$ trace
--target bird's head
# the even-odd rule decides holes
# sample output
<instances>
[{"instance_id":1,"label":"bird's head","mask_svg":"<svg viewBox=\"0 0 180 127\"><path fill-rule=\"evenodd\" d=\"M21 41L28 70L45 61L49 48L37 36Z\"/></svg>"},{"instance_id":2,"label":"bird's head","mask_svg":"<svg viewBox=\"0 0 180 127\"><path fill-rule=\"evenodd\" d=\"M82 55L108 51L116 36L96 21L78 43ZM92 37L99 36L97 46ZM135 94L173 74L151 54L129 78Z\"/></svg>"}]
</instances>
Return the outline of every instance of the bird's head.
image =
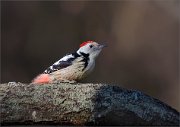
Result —
<instances>
[{"instance_id":1,"label":"bird's head","mask_svg":"<svg viewBox=\"0 0 180 127\"><path fill-rule=\"evenodd\" d=\"M85 41L87 42L83 42L80 46L79 50L77 52L80 54L84 53L89 55L89 57L94 58L96 58L104 47L106 47L106 45L104 44L98 44L97 42L91 41Z\"/></svg>"}]
</instances>

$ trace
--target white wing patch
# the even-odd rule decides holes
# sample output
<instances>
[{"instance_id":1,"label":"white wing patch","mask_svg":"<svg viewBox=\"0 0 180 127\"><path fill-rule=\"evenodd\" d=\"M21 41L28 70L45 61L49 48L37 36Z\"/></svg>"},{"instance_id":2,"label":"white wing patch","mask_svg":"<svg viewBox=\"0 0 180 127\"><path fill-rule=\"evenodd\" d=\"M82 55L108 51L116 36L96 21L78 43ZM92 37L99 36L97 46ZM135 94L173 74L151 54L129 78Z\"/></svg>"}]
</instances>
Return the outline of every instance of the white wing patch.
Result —
<instances>
[{"instance_id":1,"label":"white wing patch","mask_svg":"<svg viewBox=\"0 0 180 127\"><path fill-rule=\"evenodd\" d=\"M51 73L58 70L66 67L71 65L73 60L75 59L75 56L71 54L68 54L62 58L61 59L57 61L43 72L46 73Z\"/></svg>"},{"instance_id":2,"label":"white wing patch","mask_svg":"<svg viewBox=\"0 0 180 127\"><path fill-rule=\"evenodd\" d=\"M75 57L71 54L67 54L67 55L60 59L59 61L66 61L70 58L74 58Z\"/></svg>"}]
</instances>

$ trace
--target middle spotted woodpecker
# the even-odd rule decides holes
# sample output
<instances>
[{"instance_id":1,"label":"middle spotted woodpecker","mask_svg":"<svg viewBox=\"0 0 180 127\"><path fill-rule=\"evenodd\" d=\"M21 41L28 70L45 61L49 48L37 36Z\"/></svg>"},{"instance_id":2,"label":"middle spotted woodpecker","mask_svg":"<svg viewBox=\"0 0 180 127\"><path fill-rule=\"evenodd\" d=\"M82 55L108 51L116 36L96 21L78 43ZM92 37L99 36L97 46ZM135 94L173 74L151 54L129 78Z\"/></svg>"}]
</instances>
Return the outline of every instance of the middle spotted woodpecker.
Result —
<instances>
[{"instance_id":1,"label":"middle spotted woodpecker","mask_svg":"<svg viewBox=\"0 0 180 127\"><path fill-rule=\"evenodd\" d=\"M63 82L67 82L74 83L79 81L83 78L87 76L93 69L95 65L95 61L97 57L101 51L104 46L105 48L105 45L101 44L96 43L98 42L90 41L86 41L88 42L83 42L80 46L80 47L76 52L69 54L66 55L62 58L49 67L41 74L36 77L32 82L33 83L37 84L50 83Z\"/></svg>"}]
</instances>

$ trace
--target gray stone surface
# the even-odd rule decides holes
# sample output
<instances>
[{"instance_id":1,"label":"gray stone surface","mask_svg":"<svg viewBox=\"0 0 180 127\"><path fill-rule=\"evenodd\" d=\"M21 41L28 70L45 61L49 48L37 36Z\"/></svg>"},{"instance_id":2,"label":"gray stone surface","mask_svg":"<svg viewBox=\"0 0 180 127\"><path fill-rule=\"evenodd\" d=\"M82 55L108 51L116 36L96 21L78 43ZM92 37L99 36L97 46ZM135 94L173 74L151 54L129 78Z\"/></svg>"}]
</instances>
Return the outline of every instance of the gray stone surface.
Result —
<instances>
[{"instance_id":1,"label":"gray stone surface","mask_svg":"<svg viewBox=\"0 0 180 127\"><path fill-rule=\"evenodd\" d=\"M65 125L179 125L179 112L172 108L166 104L143 93L139 91L128 90L115 86L104 84L93 84L89 83L83 84L70 84L66 83L54 84L48 84L40 85L17 83L14 82L10 83L0 84L0 93L1 115L1 125L15 125L19 124L26 125Z\"/></svg>"}]
</instances>

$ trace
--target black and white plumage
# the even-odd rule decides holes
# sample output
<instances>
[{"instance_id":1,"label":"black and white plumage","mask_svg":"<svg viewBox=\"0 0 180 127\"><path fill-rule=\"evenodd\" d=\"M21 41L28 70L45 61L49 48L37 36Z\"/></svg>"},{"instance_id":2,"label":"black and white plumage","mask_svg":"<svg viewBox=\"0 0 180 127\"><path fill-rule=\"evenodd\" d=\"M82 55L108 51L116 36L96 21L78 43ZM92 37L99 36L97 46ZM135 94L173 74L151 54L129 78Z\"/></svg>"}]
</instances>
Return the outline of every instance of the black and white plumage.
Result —
<instances>
[{"instance_id":1,"label":"black and white plumage","mask_svg":"<svg viewBox=\"0 0 180 127\"><path fill-rule=\"evenodd\" d=\"M49 67L45 70L43 74L41 74L34 79L33 82L38 84L45 83L64 82L76 82L87 76L93 69L95 65L95 60L105 45L98 44L97 42L89 41L88 41L81 44L80 47L75 53L69 54L66 55Z\"/></svg>"},{"instance_id":2,"label":"black and white plumage","mask_svg":"<svg viewBox=\"0 0 180 127\"><path fill-rule=\"evenodd\" d=\"M74 60L80 57L82 58L82 63L84 66L83 70L84 69L87 67L89 59L89 54L82 53L78 54L77 52L74 53L65 55L64 57L59 60L49 67L43 72L46 74L48 74L53 72L67 67L72 65Z\"/></svg>"}]
</instances>

